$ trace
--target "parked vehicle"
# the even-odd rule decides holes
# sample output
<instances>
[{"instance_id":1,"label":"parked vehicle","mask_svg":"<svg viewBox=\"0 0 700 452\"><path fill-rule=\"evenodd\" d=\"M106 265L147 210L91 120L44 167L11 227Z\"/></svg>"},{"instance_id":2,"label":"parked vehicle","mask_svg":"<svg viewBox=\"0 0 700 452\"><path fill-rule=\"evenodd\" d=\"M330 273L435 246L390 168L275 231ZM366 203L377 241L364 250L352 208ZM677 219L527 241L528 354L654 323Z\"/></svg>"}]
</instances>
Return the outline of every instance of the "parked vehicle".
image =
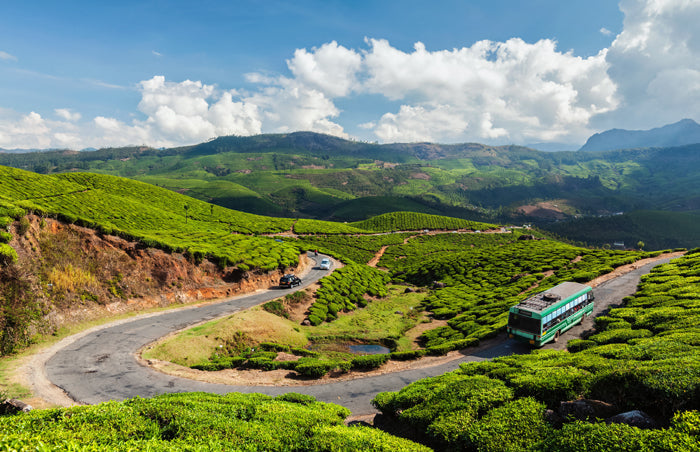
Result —
<instances>
[{"instance_id":1,"label":"parked vehicle","mask_svg":"<svg viewBox=\"0 0 700 452\"><path fill-rule=\"evenodd\" d=\"M279 286L283 288L290 288L296 286L298 286L302 284L302 280L298 277L296 275L290 274L286 274L280 279Z\"/></svg>"},{"instance_id":2,"label":"parked vehicle","mask_svg":"<svg viewBox=\"0 0 700 452\"><path fill-rule=\"evenodd\" d=\"M323 258L320 263L319 268L322 270L329 270L331 267L331 262L329 258Z\"/></svg>"}]
</instances>

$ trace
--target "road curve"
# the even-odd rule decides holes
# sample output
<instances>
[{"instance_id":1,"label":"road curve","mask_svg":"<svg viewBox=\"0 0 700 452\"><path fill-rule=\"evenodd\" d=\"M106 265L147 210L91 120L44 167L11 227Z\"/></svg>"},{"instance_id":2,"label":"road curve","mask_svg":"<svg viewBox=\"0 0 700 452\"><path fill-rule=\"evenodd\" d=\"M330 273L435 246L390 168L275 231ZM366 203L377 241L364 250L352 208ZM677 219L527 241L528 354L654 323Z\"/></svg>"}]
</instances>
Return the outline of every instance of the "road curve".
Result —
<instances>
[{"instance_id":1,"label":"road curve","mask_svg":"<svg viewBox=\"0 0 700 452\"><path fill-rule=\"evenodd\" d=\"M507 339L489 348L477 351L441 365L346 381L308 386L241 386L207 383L166 375L138 363L135 356L139 349L161 337L195 323L212 319L242 310L280 296L280 291L272 290L236 298L230 301L193 308L167 312L159 315L136 319L94 331L58 350L45 364L46 375L51 382L66 392L70 398L81 404L94 404L109 400L122 400L136 396L149 397L166 393L202 391L223 394L231 392L251 393L256 392L277 395L292 391L311 395L322 401L336 403L347 407L356 415L375 413L370 402L378 392L397 390L420 379L441 374L456 369L461 363L488 359L498 356L529 352L528 346ZM600 311L609 305L619 303L623 297L635 292L640 276L648 272L655 266L671 259L664 259L646 265L596 287L596 310ZM306 286L327 273L313 268L304 278ZM544 347L558 348L565 345L566 337L557 344L550 344ZM582 331L578 326L571 334Z\"/></svg>"}]
</instances>

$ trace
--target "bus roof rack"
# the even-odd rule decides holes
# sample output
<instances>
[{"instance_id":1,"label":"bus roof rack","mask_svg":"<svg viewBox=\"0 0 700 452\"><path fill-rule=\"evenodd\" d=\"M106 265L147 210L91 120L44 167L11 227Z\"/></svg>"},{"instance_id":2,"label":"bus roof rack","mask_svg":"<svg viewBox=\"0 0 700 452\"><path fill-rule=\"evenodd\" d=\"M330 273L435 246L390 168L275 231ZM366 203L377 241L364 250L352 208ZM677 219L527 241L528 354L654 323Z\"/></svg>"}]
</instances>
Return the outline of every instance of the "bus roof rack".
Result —
<instances>
[{"instance_id":1,"label":"bus roof rack","mask_svg":"<svg viewBox=\"0 0 700 452\"><path fill-rule=\"evenodd\" d=\"M556 303L563 298L567 298L586 287L585 285L574 282L564 282L546 291L534 295L523 301L515 307L519 309L523 309L535 312L540 312L552 305Z\"/></svg>"}]
</instances>

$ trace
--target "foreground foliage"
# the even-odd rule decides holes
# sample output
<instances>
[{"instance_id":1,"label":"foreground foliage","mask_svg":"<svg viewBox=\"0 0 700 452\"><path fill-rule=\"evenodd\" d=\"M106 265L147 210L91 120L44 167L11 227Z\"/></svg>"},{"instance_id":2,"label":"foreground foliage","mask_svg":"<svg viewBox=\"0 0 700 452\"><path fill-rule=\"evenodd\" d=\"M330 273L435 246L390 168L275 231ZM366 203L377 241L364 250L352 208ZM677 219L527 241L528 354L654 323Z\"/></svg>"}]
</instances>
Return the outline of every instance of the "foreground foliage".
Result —
<instances>
[{"instance_id":1,"label":"foreground foliage","mask_svg":"<svg viewBox=\"0 0 700 452\"><path fill-rule=\"evenodd\" d=\"M243 394L233 393L223 396L201 393L161 395L151 399L136 398L121 402L107 402L100 405L36 411L11 417L0 417L0 449L21 451L40 450L135 450L168 451L180 450L289 451L372 450L385 451L413 451L430 450L425 447L374 429L343 426L343 419L350 414L347 409L336 405L318 402L313 397L291 393L274 398L259 394Z\"/></svg>"}]
</instances>

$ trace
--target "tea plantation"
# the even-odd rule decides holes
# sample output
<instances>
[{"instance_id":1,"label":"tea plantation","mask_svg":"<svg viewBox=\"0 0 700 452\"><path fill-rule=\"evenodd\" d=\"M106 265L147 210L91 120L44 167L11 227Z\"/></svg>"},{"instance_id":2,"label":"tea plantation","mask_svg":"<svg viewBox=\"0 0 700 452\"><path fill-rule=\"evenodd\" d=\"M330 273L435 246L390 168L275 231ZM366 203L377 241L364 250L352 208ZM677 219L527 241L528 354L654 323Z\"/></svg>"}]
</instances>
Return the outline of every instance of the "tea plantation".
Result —
<instances>
[{"instance_id":1,"label":"tea plantation","mask_svg":"<svg viewBox=\"0 0 700 452\"><path fill-rule=\"evenodd\" d=\"M264 217L225 209L147 184L110 176L80 173L45 176L0 166L0 201L19 217L27 211L58 218L67 222L93 228L105 233L118 235L138 240L147 245L171 251L185 252L198 259L209 258L219 262L221 266L236 265L244 271L255 268L269 270L297 265L299 250L294 246L255 234L281 232L291 229L294 220Z\"/></svg>"},{"instance_id":2,"label":"tea plantation","mask_svg":"<svg viewBox=\"0 0 700 452\"><path fill-rule=\"evenodd\" d=\"M385 428L420 444L372 428L343 426L349 410L295 393L282 396L245 395L177 394L83 407L37 411L16 416L0 416L0 450L278 450L301 451L381 450L575 451L700 450L700 248L644 276L636 294L597 320L594 334L569 342L567 352L541 351L463 365L457 371L413 383L396 392L380 393L372 402L383 414ZM316 293L299 291L263 307L264 314L287 325L307 346L260 340L231 331L240 340L232 350L205 352L209 359L191 366L208 371L240 367L292 371L303 378L319 378L331 371L370 370L384 365L388 360L410 360L472 346L503 331L509 307L528 296L564 281L586 282L626 264L661 253L589 249L555 241L534 230L500 230L493 225L431 215L397 212L350 224L263 217L218 207L159 187L109 176L77 173L46 176L0 166L0 266L10 269L17 258L7 226L29 227L24 217L29 211L139 241L144 245L186 253L195 260L211 259L221 266L263 272L297 265L300 253L314 248L337 258L346 265L322 279ZM325 354L308 348L317 339L363 339L388 346L391 353L363 356ZM600 421L612 414L642 409L657 425L647 429ZM586 416L567 416L560 403L583 398L592 400L606 409ZM307 301L306 322L287 320L286 306ZM298 356L296 360L276 360L280 353ZM2 310L3 326L11 325L12 317ZM378 269L365 265L380 254ZM0 302L12 301L11 293L0 293ZM355 328L352 335L341 328Z\"/></svg>"},{"instance_id":3,"label":"tea plantation","mask_svg":"<svg viewBox=\"0 0 700 452\"><path fill-rule=\"evenodd\" d=\"M311 396L289 393L275 398L258 394L231 394L224 396L201 393L191 393L159 396L151 399L136 398L122 402L107 402L100 405L38 411L16 416L0 416L0 450L13 451L96 451L199 451L220 450L243 451L311 451L364 450L389 451L429 451L427 447L396 437L375 429L344 426L343 421L350 411L340 406L317 402Z\"/></svg>"},{"instance_id":4,"label":"tea plantation","mask_svg":"<svg viewBox=\"0 0 700 452\"><path fill-rule=\"evenodd\" d=\"M700 285L700 250L694 250L684 257L656 268L642 282L637 293L628 299L625 307L612 309L608 316L597 318L599 330L587 339L569 341L569 352L543 351L497 358L492 361L463 364L458 371L414 383L397 392L380 393L373 402L383 413L401 423L410 424L420 440L439 449L462 450L653 451L694 451L700 448L700 314L698 307ZM601 421L600 414L576 418L556 415L562 411L559 403L581 398L603 401L609 415L632 410L642 410L656 421L658 428L646 429Z\"/></svg>"}]
</instances>

